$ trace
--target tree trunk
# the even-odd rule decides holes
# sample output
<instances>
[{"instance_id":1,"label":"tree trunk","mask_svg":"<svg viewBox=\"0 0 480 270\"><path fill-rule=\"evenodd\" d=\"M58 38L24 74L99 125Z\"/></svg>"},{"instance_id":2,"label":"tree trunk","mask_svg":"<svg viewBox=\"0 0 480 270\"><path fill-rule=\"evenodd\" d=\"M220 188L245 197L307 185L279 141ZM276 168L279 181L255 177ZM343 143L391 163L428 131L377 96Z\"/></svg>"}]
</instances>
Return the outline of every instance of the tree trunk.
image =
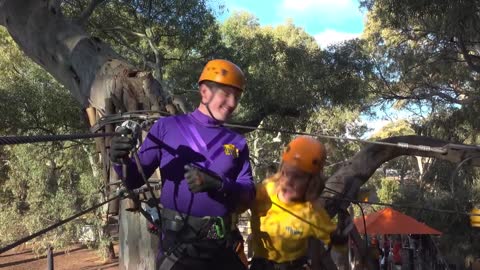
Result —
<instances>
[{"instance_id":1,"label":"tree trunk","mask_svg":"<svg viewBox=\"0 0 480 270\"><path fill-rule=\"evenodd\" d=\"M90 106L95 108L99 115L105 115L106 105L105 101L110 99L114 105L115 113L136 110L167 110L171 113L175 113L175 107L166 105L167 100L159 82L154 79L151 73L138 71L98 38L92 37L79 25L72 20L63 16L60 7L61 0L0 0L0 25L5 26L12 37L24 53L41 66L68 89L76 100L85 108ZM122 209L120 225L120 263L121 269L154 269L155 260L158 241L154 236L147 232L144 218L135 213L126 212ZM104 152L103 159L107 158L108 153Z\"/></svg>"},{"instance_id":2,"label":"tree trunk","mask_svg":"<svg viewBox=\"0 0 480 270\"><path fill-rule=\"evenodd\" d=\"M0 25L5 26L12 37L25 54L41 66L68 89L80 104L86 108L89 104L102 112L105 108L104 99L112 96L117 107L126 110L146 109L163 110L165 104L161 105L165 100L160 83L148 72L140 72L123 59L106 44L94 37L89 36L80 25L75 24L73 20L64 17L60 8L60 1L32 0L0 0Z\"/></svg>"},{"instance_id":3,"label":"tree trunk","mask_svg":"<svg viewBox=\"0 0 480 270\"><path fill-rule=\"evenodd\" d=\"M437 139L419 136L400 136L389 138L381 141L392 143L406 143L410 145L423 145L429 147L434 147L438 150L443 149L442 153L434 151L424 151L410 148L390 146L375 144L370 144L366 146L346 163L346 165L338 170L330 177L326 181L325 188L320 197L314 204L315 207L325 207L332 217L336 215L339 210L346 211L351 203L345 199L356 200L360 188L383 163L402 155L430 157L446 160L457 163L469 157L478 156L478 148L473 146L467 146L459 144L453 144ZM361 256L366 257L365 251L361 250L362 242L358 232L354 226L351 235L355 237L354 241L360 249ZM469 164L473 166L480 166L480 159L470 159ZM367 260L368 269L372 269L373 264L371 260ZM323 259L328 260L325 256Z\"/></svg>"},{"instance_id":4,"label":"tree trunk","mask_svg":"<svg viewBox=\"0 0 480 270\"><path fill-rule=\"evenodd\" d=\"M350 204L348 201L339 201L335 199L346 197L346 198L355 199L359 189L383 163L402 155L415 156L431 157L458 163L466 158L474 156L478 156L478 149L475 147L449 143L438 139L420 136L399 136L389 138L381 141L392 143L405 143L411 145L421 145L444 150L443 154L437 151L426 151L410 148L372 144L367 145L347 162L345 166L336 171L326 182L324 191L316 202L315 205L326 207L331 215L336 215L338 209L342 209L346 210ZM475 166L480 166L480 159L470 159L469 164Z\"/></svg>"}]
</instances>

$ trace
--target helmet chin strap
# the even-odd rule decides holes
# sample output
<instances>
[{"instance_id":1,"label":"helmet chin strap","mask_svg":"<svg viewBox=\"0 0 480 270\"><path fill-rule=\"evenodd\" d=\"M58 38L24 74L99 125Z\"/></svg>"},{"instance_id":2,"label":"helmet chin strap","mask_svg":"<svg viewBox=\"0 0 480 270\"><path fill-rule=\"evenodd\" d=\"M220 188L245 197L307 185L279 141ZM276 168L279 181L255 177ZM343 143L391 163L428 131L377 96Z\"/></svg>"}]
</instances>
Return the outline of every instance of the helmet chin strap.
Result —
<instances>
[{"instance_id":1,"label":"helmet chin strap","mask_svg":"<svg viewBox=\"0 0 480 270\"><path fill-rule=\"evenodd\" d=\"M215 118L209 106L210 102L212 101L215 94L216 94L216 90L214 91L213 89L209 89L212 93L212 95L208 101L209 102L205 102L201 101L201 105L202 104L206 107L209 114L211 118L215 120L217 122L221 123L224 121L221 121Z\"/></svg>"}]
</instances>

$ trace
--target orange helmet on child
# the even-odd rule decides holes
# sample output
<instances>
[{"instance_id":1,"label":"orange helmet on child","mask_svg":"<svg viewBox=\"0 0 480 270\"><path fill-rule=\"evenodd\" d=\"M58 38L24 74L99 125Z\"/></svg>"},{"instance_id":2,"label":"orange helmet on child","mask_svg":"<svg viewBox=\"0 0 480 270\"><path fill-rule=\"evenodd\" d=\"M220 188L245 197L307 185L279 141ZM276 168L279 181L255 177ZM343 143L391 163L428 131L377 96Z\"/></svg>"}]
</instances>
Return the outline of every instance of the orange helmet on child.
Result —
<instances>
[{"instance_id":1,"label":"orange helmet on child","mask_svg":"<svg viewBox=\"0 0 480 270\"><path fill-rule=\"evenodd\" d=\"M205 66L199 78L198 83L205 81L210 81L225 85L231 86L237 88L242 91L245 89L245 77L243 72L238 66L231 62L226 60L220 59L215 59L208 62Z\"/></svg>"},{"instance_id":2,"label":"orange helmet on child","mask_svg":"<svg viewBox=\"0 0 480 270\"><path fill-rule=\"evenodd\" d=\"M282 155L282 162L296 167L303 171L311 174L315 174L320 172L323 168L326 158L326 152L325 148L323 144L317 140L311 137L307 136L299 136L290 142L285 149Z\"/></svg>"}]
</instances>

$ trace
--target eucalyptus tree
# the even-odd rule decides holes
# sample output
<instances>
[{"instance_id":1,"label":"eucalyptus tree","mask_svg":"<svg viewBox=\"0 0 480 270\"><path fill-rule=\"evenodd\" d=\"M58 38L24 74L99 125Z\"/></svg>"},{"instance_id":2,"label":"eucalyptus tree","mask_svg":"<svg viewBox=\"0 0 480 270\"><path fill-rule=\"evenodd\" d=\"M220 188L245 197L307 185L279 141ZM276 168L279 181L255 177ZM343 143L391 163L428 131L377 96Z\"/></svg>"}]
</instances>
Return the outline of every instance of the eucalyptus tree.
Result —
<instances>
[{"instance_id":1,"label":"eucalyptus tree","mask_svg":"<svg viewBox=\"0 0 480 270\"><path fill-rule=\"evenodd\" d=\"M101 183L98 179L98 166L93 155L93 143L83 142L56 142L33 145L4 146L0 148L1 158L0 175L0 199L2 207L0 211L0 223L3 229L0 233L3 246L22 237L40 230L60 220L68 217L101 199ZM3 53L0 57L0 93L1 135L24 135L84 133L87 129L86 121L81 116L81 109L70 93L41 68L25 57L4 29L0 29L0 49ZM81 220L63 227L43 236L31 244L34 250L40 253L46 250L47 244L52 244L58 248L68 246L78 239L84 226L93 225L94 231L99 232L102 228L96 216L96 212Z\"/></svg>"}]
</instances>

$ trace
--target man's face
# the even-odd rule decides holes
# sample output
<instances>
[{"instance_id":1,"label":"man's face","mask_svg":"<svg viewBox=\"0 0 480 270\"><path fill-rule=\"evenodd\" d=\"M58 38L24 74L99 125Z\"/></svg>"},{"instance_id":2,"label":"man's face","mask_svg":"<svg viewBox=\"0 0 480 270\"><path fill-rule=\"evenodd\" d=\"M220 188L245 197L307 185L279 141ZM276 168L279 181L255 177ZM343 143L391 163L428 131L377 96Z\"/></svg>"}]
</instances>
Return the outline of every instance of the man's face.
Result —
<instances>
[{"instance_id":1,"label":"man's face","mask_svg":"<svg viewBox=\"0 0 480 270\"><path fill-rule=\"evenodd\" d=\"M204 84L203 84L200 90L203 104L209 102L209 108L214 117L218 120L223 122L227 120L231 115L236 108L239 100L241 96L241 91L233 87L221 85L210 87Z\"/></svg>"}]
</instances>

